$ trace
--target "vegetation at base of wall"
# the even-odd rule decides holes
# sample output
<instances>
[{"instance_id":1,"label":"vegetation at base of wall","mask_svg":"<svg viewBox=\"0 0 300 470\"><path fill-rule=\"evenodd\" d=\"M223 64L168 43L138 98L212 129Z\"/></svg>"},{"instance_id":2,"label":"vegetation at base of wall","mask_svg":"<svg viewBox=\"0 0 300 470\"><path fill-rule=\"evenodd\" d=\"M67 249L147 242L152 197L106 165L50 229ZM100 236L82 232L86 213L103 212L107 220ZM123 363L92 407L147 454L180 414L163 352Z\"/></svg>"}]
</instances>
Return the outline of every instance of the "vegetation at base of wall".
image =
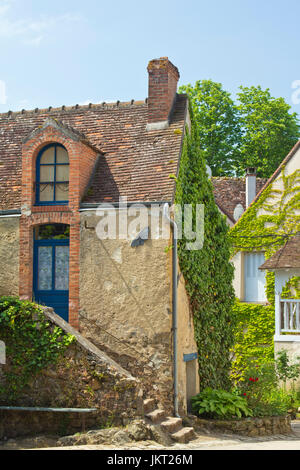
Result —
<instances>
[{"instance_id":1,"label":"vegetation at base of wall","mask_svg":"<svg viewBox=\"0 0 300 470\"><path fill-rule=\"evenodd\" d=\"M247 367L244 374L243 379L238 382L237 390L246 398L248 405L252 411L254 416L260 417L267 416L285 415L290 410L294 410L298 403L298 395L295 389L295 381L300 377L300 365L299 358L292 362L289 358L287 351L281 350L277 355L276 359L273 358L269 361L262 364L249 358ZM287 391L287 380L292 384L291 388Z\"/></svg>"},{"instance_id":2,"label":"vegetation at base of wall","mask_svg":"<svg viewBox=\"0 0 300 470\"><path fill-rule=\"evenodd\" d=\"M228 419L252 416L252 412L247 403L246 399L239 395L222 389L214 390L210 388L206 388L192 399L192 406L193 412L202 417L210 419L219 418Z\"/></svg>"},{"instance_id":3,"label":"vegetation at base of wall","mask_svg":"<svg viewBox=\"0 0 300 470\"><path fill-rule=\"evenodd\" d=\"M287 176L283 167L279 180L282 182L282 190L272 183L264 191L257 202L253 204L230 231L233 248L233 255L238 252L264 251L266 260L270 257L300 230L300 169ZM266 287L267 305L252 304L236 301L233 311L236 319L235 338L235 345L232 350L233 356L232 373L235 380L242 379L249 359L256 360L260 365L270 360L274 353L273 339L275 326L275 277L273 272L266 272ZM288 298L299 297L300 291L299 277L292 277L283 289L282 298Z\"/></svg>"},{"instance_id":4,"label":"vegetation at base of wall","mask_svg":"<svg viewBox=\"0 0 300 470\"><path fill-rule=\"evenodd\" d=\"M4 404L8 397L10 401L18 397L18 396L33 377L37 375L40 371L48 366L57 362L64 352L75 339L72 335L67 334L58 327L50 323L45 316L41 307L31 302L21 300L15 297L0 297L0 340L5 343L6 351L6 363L0 384L0 399Z\"/></svg>"},{"instance_id":5,"label":"vegetation at base of wall","mask_svg":"<svg viewBox=\"0 0 300 470\"><path fill-rule=\"evenodd\" d=\"M204 204L204 239L202 249L188 250L186 245L191 241L186 239L184 223L182 228L183 236L178 242L178 252L180 267L184 277L194 319L195 337L198 350L199 370L201 387L224 388L230 388L229 372L230 368L230 349L234 343L232 307L234 300L234 293L232 285L233 275L233 267L230 261L230 244L225 217L221 215L214 201L213 188L206 171L206 163L199 144L199 137L193 116L192 110L190 107L191 123L191 131L187 129L184 141L176 189L175 203L181 206L183 212L185 203L193 206L193 231L196 231L196 204Z\"/></svg>"}]
</instances>

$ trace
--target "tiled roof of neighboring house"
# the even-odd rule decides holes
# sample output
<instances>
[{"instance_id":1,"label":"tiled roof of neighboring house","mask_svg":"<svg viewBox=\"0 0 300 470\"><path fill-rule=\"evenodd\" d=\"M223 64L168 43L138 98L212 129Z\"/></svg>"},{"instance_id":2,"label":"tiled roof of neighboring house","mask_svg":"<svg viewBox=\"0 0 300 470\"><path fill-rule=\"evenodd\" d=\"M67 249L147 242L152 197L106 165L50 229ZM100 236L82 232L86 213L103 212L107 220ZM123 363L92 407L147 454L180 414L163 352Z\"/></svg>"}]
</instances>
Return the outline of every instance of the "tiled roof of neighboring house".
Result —
<instances>
[{"instance_id":1,"label":"tiled roof of neighboring house","mask_svg":"<svg viewBox=\"0 0 300 470\"><path fill-rule=\"evenodd\" d=\"M212 181L215 199L217 204L224 214L228 216L231 221L235 223L236 221L234 218L234 211L237 205L240 203L244 210L246 209L246 182L245 178L225 177L213 177ZM259 192L266 183L267 179L261 178L257 178L257 192Z\"/></svg>"},{"instance_id":2,"label":"tiled roof of neighboring house","mask_svg":"<svg viewBox=\"0 0 300 470\"><path fill-rule=\"evenodd\" d=\"M280 249L259 268L261 270L269 269L269 270L285 268L300 268L300 232L297 235L287 241L285 245Z\"/></svg>"},{"instance_id":3,"label":"tiled roof of neighboring house","mask_svg":"<svg viewBox=\"0 0 300 470\"><path fill-rule=\"evenodd\" d=\"M103 155L99 158L93 179L84 199L85 203L118 202L120 196L126 196L129 202L138 201L172 201L175 183L169 174L176 174L180 157L187 107L187 95L177 95L176 101L169 128L161 130L146 131L148 107L146 102L136 102L67 107L51 109L0 114L0 210L20 209L21 203L21 161L22 141L36 128L43 125L48 118L55 119L86 137L91 146L96 147Z\"/></svg>"}]
</instances>

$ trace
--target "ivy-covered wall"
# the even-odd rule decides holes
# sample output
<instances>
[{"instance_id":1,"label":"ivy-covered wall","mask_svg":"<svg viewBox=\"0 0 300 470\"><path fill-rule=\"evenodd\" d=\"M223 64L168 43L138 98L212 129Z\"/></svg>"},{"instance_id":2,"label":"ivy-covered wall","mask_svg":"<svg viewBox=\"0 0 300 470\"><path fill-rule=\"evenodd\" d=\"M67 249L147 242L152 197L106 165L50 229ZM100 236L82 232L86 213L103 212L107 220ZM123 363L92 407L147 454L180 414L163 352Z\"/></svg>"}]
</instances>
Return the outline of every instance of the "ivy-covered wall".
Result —
<instances>
[{"instance_id":1,"label":"ivy-covered wall","mask_svg":"<svg viewBox=\"0 0 300 470\"><path fill-rule=\"evenodd\" d=\"M175 202L183 207L186 203L193 206L193 232L196 228L196 204L204 204L204 241L203 248L189 251L187 247L188 240L183 236L178 245L178 252L180 267L184 277L194 321L195 336L198 352L200 383L201 390L207 386L214 388L230 388L229 376L230 366L230 349L233 345L232 305L234 300L234 292L232 287L233 267L230 261L230 245L228 235L228 228L225 218L219 211L214 200L212 184L208 177L203 153L200 149L199 137L191 109L191 132L187 130L184 140L179 173L176 188L176 195Z\"/></svg>"},{"instance_id":2,"label":"ivy-covered wall","mask_svg":"<svg viewBox=\"0 0 300 470\"><path fill-rule=\"evenodd\" d=\"M233 255L239 252L264 251L266 259L270 258L290 238L300 230L300 171L299 167L300 151L297 152L282 170L278 177L267 187L256 202L251 205L238 222L231 230L230 235L233 246ZM274 273L266 272L266 294L268 301L267 305L247 304L237 299L234 308L234 313L237 320L235 334L235 345L233 349L234 358L233 365L233 378L240 378L248 360L255 359L259 362L265 362L273 358L274 354L273 338L275 330L275 308ZM283 296L291 298L300 294L296 291L300 279L293 278L284 289Z\"/></svg>"}]
</instances>

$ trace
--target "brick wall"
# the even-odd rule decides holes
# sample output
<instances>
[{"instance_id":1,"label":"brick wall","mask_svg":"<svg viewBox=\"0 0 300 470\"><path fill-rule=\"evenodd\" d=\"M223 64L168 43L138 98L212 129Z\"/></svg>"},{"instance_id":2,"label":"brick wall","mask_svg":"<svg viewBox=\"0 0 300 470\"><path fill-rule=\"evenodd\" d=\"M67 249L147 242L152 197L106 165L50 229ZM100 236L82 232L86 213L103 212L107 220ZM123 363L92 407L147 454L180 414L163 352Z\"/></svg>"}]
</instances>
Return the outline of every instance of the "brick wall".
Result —
<instances>
[{"instance_id":1,"label":"brick wall","mask_svg":"<svg viewBox=\"0 0 300 470\"><path fill-rule=\"evenodd\" d=\"M79 206L97 158L97 151L78 139L74 139L68 135L49 125L36 134L23 145L22 152L22 214L20 224L20 272L19 295L25 299L31 299L33 288L33 230L36 225L59 223L70 225L69 292L69 322L74 328L79 328L78 312L79 308L79 282L80 224ZM58 143L63 145L68 152L70 164L69 171L69 205L35 206L36 195L35 190L36 160L41 149L50 143Z\"/></svg>"}]
</instances>

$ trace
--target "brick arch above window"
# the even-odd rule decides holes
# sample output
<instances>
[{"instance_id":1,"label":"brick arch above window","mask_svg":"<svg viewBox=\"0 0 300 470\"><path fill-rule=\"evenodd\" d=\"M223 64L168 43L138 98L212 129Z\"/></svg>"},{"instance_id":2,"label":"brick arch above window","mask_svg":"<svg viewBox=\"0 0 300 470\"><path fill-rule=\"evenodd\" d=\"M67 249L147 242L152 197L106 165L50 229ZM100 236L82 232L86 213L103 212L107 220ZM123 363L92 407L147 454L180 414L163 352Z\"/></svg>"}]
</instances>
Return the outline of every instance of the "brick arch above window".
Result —
<instances>
[{"instance_id":1,"label":"brick arch above window","mask_svg":"<svg viewBox=\"0 0 300 470\"><path fill-rule=\"evenodd\" d=\"M36 166L38 163L41 152L48 146L55 145L63 147L67 152L69 160L69 183L68 202L64 201L63 204L58 204L62 201L54 201L53 206L67 206L71 211L79 209L81 199L85 191L87 186L99 153L96 149L90 146L80 135L70 131L68 128L64 131L62 126L55 126L48 122L48 123L31 133L29 137L23 142L22 153L22 203L23 211L30 211L34 209L37 203L47 201L40 201L39 197L36 192L37 188L37 175ZM42 208L46 204L38 204Z\"/></svg>"}]
</instances>

